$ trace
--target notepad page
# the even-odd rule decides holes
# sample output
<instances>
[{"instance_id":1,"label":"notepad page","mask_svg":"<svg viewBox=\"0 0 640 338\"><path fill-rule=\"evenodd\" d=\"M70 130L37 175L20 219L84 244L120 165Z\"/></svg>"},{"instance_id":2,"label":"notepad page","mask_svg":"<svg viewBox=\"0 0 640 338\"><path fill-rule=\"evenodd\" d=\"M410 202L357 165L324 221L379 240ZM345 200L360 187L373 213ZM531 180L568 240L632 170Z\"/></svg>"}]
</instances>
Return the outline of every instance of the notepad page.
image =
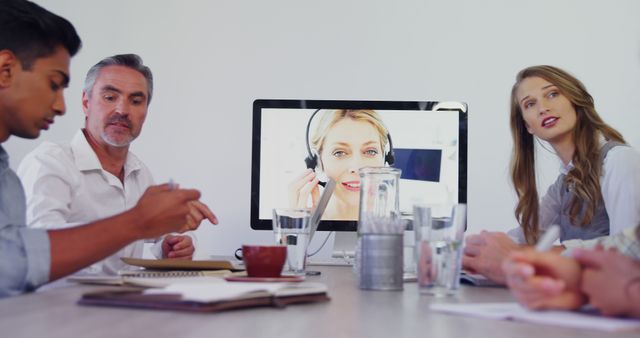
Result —
<instances>
[{"instance_id":1,"label":"notepad page","mask_svg":"<svg viewBox=\"0 0 640 338\"><path fill-rule=\"evenodd\" d=\"M165 287L171 285L178 283L185 284L209 284L226 282L222 277L208 276L183 276L179 277L156 277L152 278L148 277L123 277L123 283L127 285L155 288Z\"/></svg>"},{"instance_id":2,"label":"notepad page","mask_svg":"<svg viewBox=\"0 0 640 338\"><path fill-rule=\"evenodd\" d=\"M508 320L524 321L537 324L549 325L605 331L640 330L640 320L634 319L612 318L589 313L570 311L533 311L525 308L516 303L485 303L463 304L440 304L433 304L429 307L434 311L465 315L482 318Z\"/></svg>"},{"instance_id":3,"label":"notepad page","mask_svg":"<svg viewBox=\"0 0 640 338\"><path fill-rule=\"evenodd\" d=\"M325 285L317 283L274 283L228 282L224 281L219 283L200 284L184 283L182 281L159 289L151 289L145 290L145 294L182 294L182 300L200 302L213 302L229 300L273 295L278 296L288 296L326 292L327 289Z\"/></svg>"},{"instance_id":4,"label":"notepad page","mask_svg":"<svg viewBox=\"0 0 640 338\"><path fill-rule=\"evenodd\" d=\"M236 299L252 293L261 292L265 292L271 294L278 289L284 287L283 283L232 283L224 282L212 284L196 284L179 282L160 289L153 289L145 290L145 294L182 294L182 300L200 302L212 302Z\"/></svg>"}]
</instances>

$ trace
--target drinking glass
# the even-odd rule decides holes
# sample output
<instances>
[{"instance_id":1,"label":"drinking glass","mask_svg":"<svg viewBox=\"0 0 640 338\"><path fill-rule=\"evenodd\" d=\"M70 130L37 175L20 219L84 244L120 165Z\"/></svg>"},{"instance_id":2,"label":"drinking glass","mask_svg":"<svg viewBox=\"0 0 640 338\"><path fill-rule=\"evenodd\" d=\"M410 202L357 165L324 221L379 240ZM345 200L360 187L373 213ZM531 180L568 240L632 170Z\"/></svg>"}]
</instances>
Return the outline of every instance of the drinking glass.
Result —
<instances>
[{"instance_id":1,"label":"drinking glass","mask_svg":"<svg viewBox=\"0 0 640 338\"><path fill-rule=\"evenodd\" d=\"M416 247L418 283L421 293L431 294L440 297L454 295L459 287L464 232L466 227L466 204L458 204L453 206L449 217L435 218L431 216L431 208L427 206L414 206L414 225L417 243Z\"/></svg>"},{"instance_id":2,"label":"drinking glass","mask_svg":"<svg viewBox=\"0 0 640 338\"><path fill-rule=\"evenodd\" d=\"M273 217L272 221L276 244L287 246L287 255L286 262L283 269L283 275L290 275L300 276L305 275L306 259L306 253L309 241L310 227L310 219L311 213L310 209L282 208L277 208L273 210Z\"/></svg>"}]
</instances>

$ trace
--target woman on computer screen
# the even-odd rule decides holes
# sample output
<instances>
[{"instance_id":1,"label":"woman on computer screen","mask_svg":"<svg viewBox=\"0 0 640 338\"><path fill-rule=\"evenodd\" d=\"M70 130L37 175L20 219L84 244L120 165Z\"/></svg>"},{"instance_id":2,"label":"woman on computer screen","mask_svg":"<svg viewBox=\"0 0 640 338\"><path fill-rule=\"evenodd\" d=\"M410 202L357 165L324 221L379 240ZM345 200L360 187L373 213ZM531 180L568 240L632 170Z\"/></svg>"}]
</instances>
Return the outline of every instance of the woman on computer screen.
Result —
<instances>
[{"instance_id":1,"label":"woman on computer screen","mask_svg":"<svg viewBox=\"0 0 640 338\"><path fill-rule=\"evenodd\" d=\"M324 214L323 219L336 220L358 220L360 181L358 170L363 167L370 166L385 166L385 151L388 142L387 131L377 112L373 110L325 110L318 113L319 121L310 138L310 147L313 155L317 155L317 163L315 168L307 169L288 186L290 207L312 207L316 205L320 195L319 182L331 178L336 181L336 187Z\"/></svg>"},{"instance_id":2,"label":"woman on computer screen","mask_svg":"<svg viewBox=\"0 0 640 338\"><path fill-rule=\"evenodd\" d=\"M508 234L484 231L480 234L467 236L463 264L466 269L480 273L497 282L504 283L504 275L500 267L502 260L521 245L532 245L551 224L558 224L561 229L560 241L562 245L554 248L558 252L570 247L588 247L599 237L617 234L626 228L640 224L640 154L626 144L621 134L604 122L595 110L593 98L579 80L563 70L550 66L534 66L522 70L517 76L511 95L510 126L514 143L511 165L512 181L518 197L515 213L521 226ZM535 164L535 139L546 141L561 161L560 175L540 201L538 197Z\"/></svg>"}]
</instances>

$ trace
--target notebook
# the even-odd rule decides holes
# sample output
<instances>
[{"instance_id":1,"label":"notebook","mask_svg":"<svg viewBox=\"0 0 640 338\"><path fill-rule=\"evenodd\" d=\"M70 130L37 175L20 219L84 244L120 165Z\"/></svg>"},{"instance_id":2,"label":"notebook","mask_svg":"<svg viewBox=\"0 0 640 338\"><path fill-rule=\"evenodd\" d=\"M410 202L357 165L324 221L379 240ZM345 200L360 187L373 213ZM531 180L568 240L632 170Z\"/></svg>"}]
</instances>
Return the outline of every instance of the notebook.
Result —
<instances>
[{"instance_id":1,"label":"notebook","mask_svg":"<svg viewBox=\"0 0 640 338\"><path fill-rule=\"evenodd\" d=\"M267 306L282 307L293 304L329 301L326 285L318 283L234 283L223 281L219 283L179 283L171 284L163 288L158 288L142 290L112 290L87 293L77 302L82 305L117 306L139 308L201 312L215 312L232 309Z\"/></svg>"},{"instance_id":2,"label":"notebook","mask_svg":"<svg viewBox=\"0 0 640 338\"><path fill-rule=\"evenodd\" d=\"M187 281L193 283L213 283L222 281L224 277L235 274L228 270L202 271L150 271L140 270L138 271L120 271L118 275L79 275L67 277L67 281L83 284L106 285L115 285L119 286L123 285L145 287L163 287L172 284Z\"/></svg>"},{"instance_id":3,"label":"notebook","mask_svg":"<svg viewBox=\"0 0 640 338\"><path fill-rule=\"evenodd\" d=\"M137 258L121 257L122 261L130 265L141 267L148 269L163 270L226 270L237 271L244 270L243 265L238 262L233 262L229 260L191 260L169 259L141 259Z\"/></svg>"},{"instance_id":4,"label":"notebook","mask_svg":"<svg viewBox=\"0 0 640 338\"><path fill-rule=\"evenodd\" d=\"M489 319L521 321L538 324L604 331L640 330L640 320L619 318L603 317L592 311L537 311L529 310L516 303L486 303L464 304L449 304L439 303L430 305L430 308L435 311Z\"/></svg>"}]
</instances>

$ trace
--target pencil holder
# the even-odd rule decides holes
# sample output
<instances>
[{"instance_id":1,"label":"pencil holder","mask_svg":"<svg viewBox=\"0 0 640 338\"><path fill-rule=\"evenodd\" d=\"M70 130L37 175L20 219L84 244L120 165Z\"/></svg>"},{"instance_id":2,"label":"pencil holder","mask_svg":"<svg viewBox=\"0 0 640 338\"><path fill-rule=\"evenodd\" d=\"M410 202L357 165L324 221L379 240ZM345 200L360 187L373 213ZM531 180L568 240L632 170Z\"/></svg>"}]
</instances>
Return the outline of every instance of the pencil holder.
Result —
<instances>
[{"instance_id":1,"label":"pencil holder","mask_svg":"<svg viewBox=\"0 0 640 338\"><path fill-rule=\"evenodd\" d=\"M362 234L358 239L356 266L359 288L373 290L403 290L403 238L402 234Z\"/></svg>"}]
</instances>

